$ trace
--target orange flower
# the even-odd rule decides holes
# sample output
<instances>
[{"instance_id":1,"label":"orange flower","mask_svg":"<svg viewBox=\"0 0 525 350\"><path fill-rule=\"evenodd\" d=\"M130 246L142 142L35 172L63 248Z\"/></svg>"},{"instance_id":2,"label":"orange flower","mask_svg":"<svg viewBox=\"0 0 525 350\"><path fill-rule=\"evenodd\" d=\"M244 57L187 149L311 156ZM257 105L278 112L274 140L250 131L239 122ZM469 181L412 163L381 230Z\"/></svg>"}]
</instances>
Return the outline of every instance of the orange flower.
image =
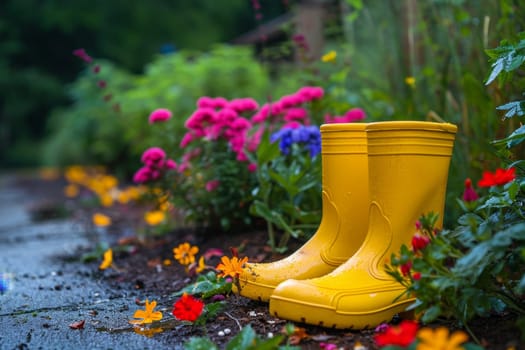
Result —
<instances>
[{"instance_id":1,"label":"orange flower","mask_svg":"<svg viewBox=\"0 0 525 350\"><path fill-rule=\"evenodd\" d=\"M133 327L134 332L138 334L146 337L149 338L153 337L155 334L163 332L163 329L159 327L155 328L143 328L138 326L134 326L136 327Z\"/></svg>"},{"instance_id":2,"label":"orange flower","mask_svg":"<svg viewBox=\"0 0 525 350\"><path fill-rule=\"evenodd\" d=\"M111 248L107 250L106 250L103 255L103 260L99 267L100 270L104 270L112 266L113 264L113 252Z\"/></svg>"},{"instance_id":3,"label":"orange flower","mask_svg":"<svg viewBox=\"0 0 525 350\"><path fill-rule=\"evenodd\" d=\"M146 324L154 322L152 321L157 321L162 319L162 313L159 311L153 311L157 304L156 300L150 303L147 299L145 302L145 310L136 310L133 316L136 320L130 320L129 323L132 324Z\"/></svg>"},{"instance_id":4,"label":"orange flower","mask_svg":"<svg viewBox=\"0 0 525 350\"><path fill-rule=\"evenodd\" d=\"M229 276L233 278L238 278L239 274L242 273L244 265L248 262L248 257L245 257L239 260L238 257L235 256L231 258L224 256L220 259L222 263L219 263L216 269L220 271L219 275L224 277Z\"/></svg>"},{"instance_id":5,"label":"orange flower","mask_svg":"<svg viewBox=\"0 0 525 350\"><path fill-rule=\"evenodd\" d=\"M464 348L460 345L467 341L468 337L465 332L461 331L457 331L449 335L449 330L444 327L439 327L435 329L428 328L424 328L419 331L417 335L421 342L417 347L418 350L459 350Z\"/></svg>"},{"instance_id":6,"label":"orange flower","mask_svg":"<svg viewBox=\"0 0 525 350\"><path fill-rule=\"evenodd\" d=\"M197 246L192 246L187 242L181 244L177 247L173 249L175 259L178 260L181 265L189 265L195 262L195 255L198 253L199 249Z\"/></svg>"},{"instance_id":7,"label":"orange flower","mask_svg":"<svg viewBox=\"0 0 525 350\"><path fill-rule=\"evenodd\" d=\"M111 225L111 218L103 214L99 213L95 213L92 217L92 221L95 226L102 227L106 227L110 225Z\"/></svg>"}]
</instances>

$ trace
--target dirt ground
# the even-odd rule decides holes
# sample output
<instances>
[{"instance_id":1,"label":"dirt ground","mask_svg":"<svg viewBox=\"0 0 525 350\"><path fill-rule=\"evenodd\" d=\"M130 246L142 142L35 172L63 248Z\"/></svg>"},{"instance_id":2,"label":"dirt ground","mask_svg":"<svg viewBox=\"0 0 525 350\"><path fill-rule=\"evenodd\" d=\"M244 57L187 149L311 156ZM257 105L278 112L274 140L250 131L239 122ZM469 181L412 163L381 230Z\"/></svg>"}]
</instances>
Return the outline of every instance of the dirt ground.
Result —
<instances>
[{"instance_id":1,"label":"dirt ground","mask_svg":"<svg viewBox=\"0 0 525 350\"><path fill-rule=\"evenodd\" d=\"M35 220L41 220L65 213L82 223L88 224L94 211L105 212L113 218L113 224L97 238L99 244L103 240L116 248L114 259L119 271L112 269L98 272L100 260L88 262L93 268L94 275L115 290L126 290L133 291L139 295L138 304L147 298L158 300L158 308L164 312L164 320L174 319L171 313L172 304L177 298L173 294L194 281L196 277L188 274L183 267L173 260L172 249L181 243L188 242L199 247L201 254L211 249L220 249L228 256L231 247L239 248L239 256L248 256L251 261L255 260L264 262L276 260L284 256L271 253L266 244L267 234L262 230L233 233L209 232L196 231L191 229L178 229L161 236L138 239L133 228L142 220L144 210L138 206L117 206L107 209L91 206L77 200L65 199L62 189L64 184L63 180L45 181L32 177L17 181L17 185L23 188L35 198L35 203L30 209ZM153 336L160 340L164 338L176 343L181 343L193 336L207 336L221 348L243 327L249 324L262 337L280 334L288 321L269 316L267 304L250 300L236 295L229 295L226 301L226 306L217 316L206 324L206 328L167 322L163 323L163 331ZM506 314L474 320L469 327L487 349L525 348L519 338L519 331L513 326L514 316ZM295 325L304 328L307 335L299 344L303 349L319 349L322 342L336 344L339 348L352 349L359 343L369 349L378 349L373 340L374 330L333 330L302 324ZM78 251L75 257L66 257L74 264L86 264L77 258L90 251ZM445 325L454 330L459 326L445 319L429 326ZM215 267L220 257L215 257L207 263ZM302 242L294 242L290 252L299 247ZM171 259L171 265L164 265L164 259ZM98 243L94 239L92 249ZM400 322L397 316L392 322Z\"/></svg>"}]
</instances>

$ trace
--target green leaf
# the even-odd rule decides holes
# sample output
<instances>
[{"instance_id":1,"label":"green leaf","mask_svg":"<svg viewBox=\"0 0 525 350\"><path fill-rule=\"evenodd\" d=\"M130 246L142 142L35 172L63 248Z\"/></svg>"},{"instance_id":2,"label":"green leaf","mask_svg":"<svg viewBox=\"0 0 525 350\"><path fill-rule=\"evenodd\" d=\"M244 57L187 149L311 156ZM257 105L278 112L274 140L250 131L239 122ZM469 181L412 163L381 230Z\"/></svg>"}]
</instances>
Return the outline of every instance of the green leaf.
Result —
<instances>
[{"instance_id":1,"label":"green leaf","mask_svg":"<svg viewBox=\"0 0 525 350\"><path fill-rule=\"evenodd\" d=\"M184 349L187 350L218 350L218 348L209 338L197 337L193 337L188 340L188 341L184 343Z\"/></svg>"},{"instance_id":2,"label":"green leaf","mask_svg":"<svg viewBox=\"0 0 525 350\"><path fill-rule=\"evenodd\" d=\"M440 316L442 311L440 306L438 305L434 305L425 311L422 317L422 321L425 323L430 322L436 319Z\"/></svg>"},{"instance_id":3,"label":"green leaf","mask_svg":"<svg viewBox=\"0 0 525 350\"><path fill-rule=\"evenodd\" d=\"M506 118L510 118L514 116L523 116L525 113L524 105L525 107L525 100L520 100L522 101L513 101L499 106L495 109L500 110L507 111L504 116Z\"/></svg>"},{"instance_id":4,"label":"green leaf","mask_svg":"<svg viewBox=\"0 0 525 350\"><path fill-rule=\"evenodd\" d=\"M218 294L228 294L231 290L232 286L231 282L227 282L224 278L218 278L215 273L215 272L211 271L205 275L199 275L195 283L189 285L183 288L174 294L175 296L179 296L185 293L193 295L198 295L205 299Z\"/></svg>"},{"instance_id":5,"label":"green leaf","mask_svg":"<svg viewBox=\"0 0 525 350\"><path fill-rule=\"evenodd\" d=\"M253 346L255 342L256 334L250 325L247 325L233 338L231 340L226 346L225 350L245 350L249 349Z\"/></svg>"}]
</instances>

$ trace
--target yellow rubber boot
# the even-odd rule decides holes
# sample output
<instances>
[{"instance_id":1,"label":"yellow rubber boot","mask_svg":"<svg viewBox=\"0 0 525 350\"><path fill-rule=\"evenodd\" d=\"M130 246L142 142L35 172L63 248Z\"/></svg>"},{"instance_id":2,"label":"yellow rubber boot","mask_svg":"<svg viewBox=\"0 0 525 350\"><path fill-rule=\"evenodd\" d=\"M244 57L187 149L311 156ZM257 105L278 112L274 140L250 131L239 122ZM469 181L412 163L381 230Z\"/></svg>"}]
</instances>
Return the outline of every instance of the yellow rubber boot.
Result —
<instances>
[{"instance_id":1,"label":"yellow rubber boot","mask_svg":"<svg viewBox=\"0 0 525 350\"><path fill-rule=\"evenodd\" d=\"M240 294L251 299L267 302L275 287L283 281L291 278L302 279L317 277L327 274L346 261L362 244L366 235L368 224L368 165L365 123L341 123L321 125L322 153L322 218L317 231L303 246L289 256L281 260L269 263L250 263L240 276Z\"/></svg>"},{"instance_id":2,"label":"yellow rubber boot","mask_svg":"<svg viewBox=\"0 0 525 350\"><path fill-rule=\"evenodd\" d=\"M368 142L370 203L368 232L362 247L346 262L327 275L317 278L305 280L290 279L277 286L270 300L270 313L281 318L333 328L345 328L364 329L374 327L381 323L390 321L395 314L404 311L415 299L407 298L395 300L405 289L384 272L384 266L393 252L398 252L402 244L410 244L415 230L414 225L420 215L433 211L443 217L444 202L450 159L457 127L452 124L408 121L369 123L366 128Z\"/></svg>"}]
</instances>

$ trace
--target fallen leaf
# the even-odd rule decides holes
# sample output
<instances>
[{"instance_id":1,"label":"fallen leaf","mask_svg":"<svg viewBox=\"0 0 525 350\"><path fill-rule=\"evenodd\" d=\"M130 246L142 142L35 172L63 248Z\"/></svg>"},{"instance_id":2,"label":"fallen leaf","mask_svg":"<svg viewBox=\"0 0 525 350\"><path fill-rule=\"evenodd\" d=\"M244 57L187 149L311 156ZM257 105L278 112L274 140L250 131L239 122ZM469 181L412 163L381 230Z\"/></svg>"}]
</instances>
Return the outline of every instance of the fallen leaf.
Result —
<instances>
[{"instance_id":1,"label":"fallen leaf","mask_svg":"<svg viewBox=\"0 0 525 350\"><path fill-rule=\"evenodd\" d=\"M68 325L72 329L84 329L85 320L81 320L81 321L74 322Z\"/></svg>"}]
</instances>

